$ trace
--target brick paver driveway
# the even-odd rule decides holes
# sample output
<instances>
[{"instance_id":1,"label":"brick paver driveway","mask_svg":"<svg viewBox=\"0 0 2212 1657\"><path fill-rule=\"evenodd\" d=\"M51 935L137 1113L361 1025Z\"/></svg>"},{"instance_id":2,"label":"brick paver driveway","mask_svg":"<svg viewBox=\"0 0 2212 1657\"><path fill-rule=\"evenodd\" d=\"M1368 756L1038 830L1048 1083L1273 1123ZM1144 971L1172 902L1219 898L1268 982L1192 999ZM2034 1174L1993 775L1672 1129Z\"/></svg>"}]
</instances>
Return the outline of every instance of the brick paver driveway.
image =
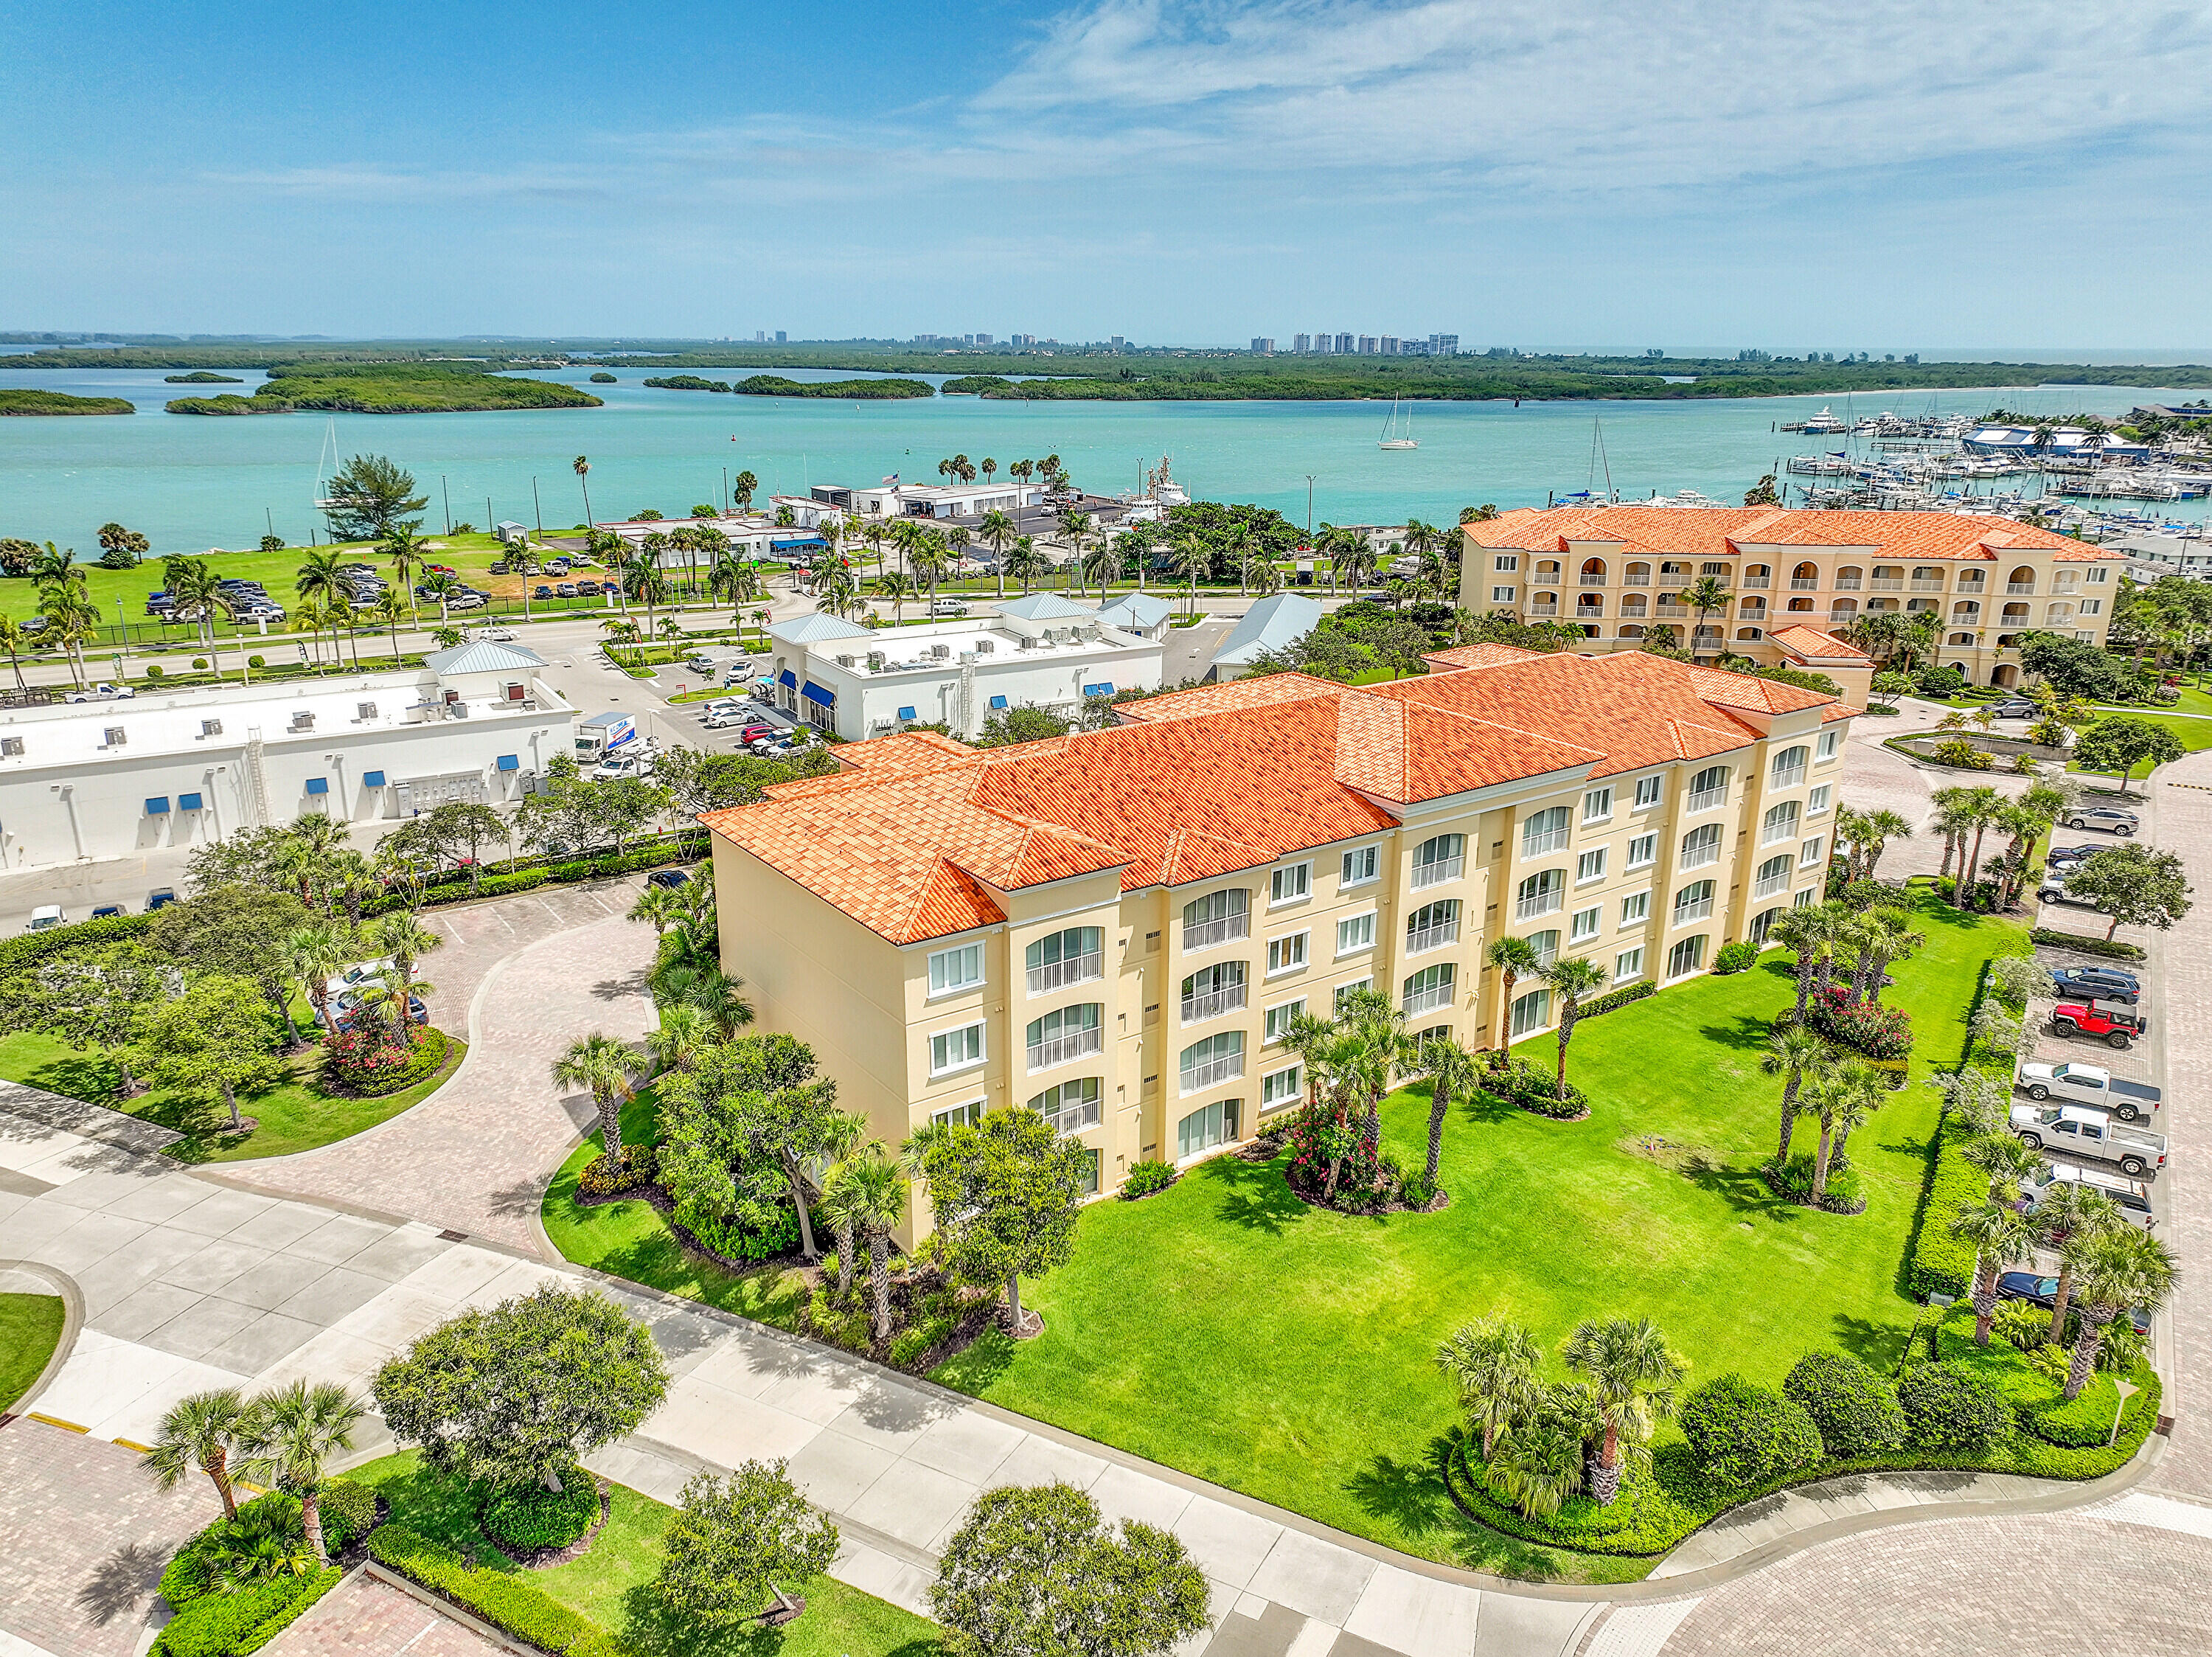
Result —
<instances>
[{"instance_id":1,"label":"brick paver driveway","mask_svg":"<svg viewBox=\"0 0 2212 1657\"><path fill-rule=\"evenodd\" d=\"M633 1042L653 1027L654 1014L643 980L655 947L651 928L623 919L638 886L635 880L501 899L437 917L432 923L449 941L424 963L445 1026L467 1033L472 1047L459 1070L425 1102L356 1138L290 1157L228 1164L216 1173L256 1186L400 1215L539 1253L535 1218L547 1176L592 1112L587 1095L563 1097L549 1078L551 1062L575 1039L596 1030Z\"/></svg>"}]
</instances>

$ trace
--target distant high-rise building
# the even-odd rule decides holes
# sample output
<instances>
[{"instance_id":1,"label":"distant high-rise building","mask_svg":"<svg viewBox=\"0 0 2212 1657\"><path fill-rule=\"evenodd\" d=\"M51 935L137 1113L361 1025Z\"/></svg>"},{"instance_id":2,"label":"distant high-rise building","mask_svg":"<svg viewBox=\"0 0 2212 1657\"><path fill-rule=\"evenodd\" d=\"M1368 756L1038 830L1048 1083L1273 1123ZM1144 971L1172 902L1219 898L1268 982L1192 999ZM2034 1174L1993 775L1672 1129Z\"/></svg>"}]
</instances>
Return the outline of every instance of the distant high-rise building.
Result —
<instances>
[{"instance_id":1,"label":"distant high-rise building","mask_svg":"<svg viewBox=\"0 0 2212 1657\"><path fill-rule=\"evenodd\" d=\"M1294 336L1293 351L1297 354L1309 354L1312 347L1312 336L1307 333L1298 333Z\"/></svg>"},{"instance_id":2,"label":"distant high-rise building","mask_svg":"<svg viewBox=\"0 0 2212 1657\"><path fill-rule=\"evenodd\" d=\"M1031 333L1016 333L1009 336L1009 344L1018 348L1035 347L1038 343L1037 337Z\"/></svg>"},{"instance_id":3,"label":"distant high-rise building","mask_svg":"<svg viewBox=\"0 0 2212 1657\"><path fill-rule=\"evenodd\" d=\"M994 336L988 332L979 332L972 336L972 343L978 346L988 346L994 344Z\"/></svg>"},{"instance_id":4,"label":"distant high-rise building","mask_svg":"<svg viewBox=\"0 0 2212 1657\"><path fill-rule=\"evenodd\" d=\"M1253 337L1250 343L1250 352L1258 355L1271 355L1274 353L1275 343L1272 337Z\"/></svg>"},{"instance_id":5,"label":"distant high-rise building","mask_svg":"<svg viewBox=\"0 0 2212 1657\"><path fill-rule=\"evenodd\" d=\"M1456 356L1459 350L1459 337L1455 334L1437 333L1430 335L1429 343L1431 354L1443 356Z\"/></svg>"},{"instance_id":6,"label":"distant high-rise building","mask_svg":"<svg viewBox=\"0 0 2212 1657\"><path fill-rule=\"evenodd\" d=\"M756 343L765 343L768 337L765 330L757 330Z\"/></svg>"},{"instance_id":7,"label":"distant high-rise building","mask_svg":"<svg viewBox=\"0 0 2212 1657\"><path fill-rule=\"evenodd\" d=\"M1109 338L1109 344L1112 349L1118 350L1122 349L1127 342L1123 336L1115 335Z\"/></svg>"},{"instance_id":8,"label":"distant high-rise building","mask_svg":"<svg viewBox=\"0 0 2212 1657\"><path fill-rule=\"evenodd\" d=\"M1400 338L1395 336L1381 336L1377 344L1378 354L1395 356L1400 354Z\"/></svg>"},{"instance_id":9,"label":"distant high-rise building","mask_svg":"<svg viewBox=\"0 0 2212 1657\"><path fill-rule=\"evenodd\" d=\"M1350 332L1340 332L1335 335L1334 350L1335 354L1353 354L1358 348L1355 336Z\"/></svg>"},{"instance_id":10,"label":"distant high-rise building","mask_svg":"<svg viewBox=\"0 0 2212 1657\"><path fill-rule=\"evenodd\" d=\"M785 330L777 330L775 336L775 342L780 344L787 343L787 337Z\"/></svg>"},{"instance_id":11,"label":"distant high-rise building","mask_svg":"<svg viewBox=\"0 0 2212 1657\"><path fill-rule=\"evenodd\" d=\"M1358 354L1378 354L1378 340L1376 337L1362 335L1358 337L1356 350Z\"/></svg>"}]
</instances>

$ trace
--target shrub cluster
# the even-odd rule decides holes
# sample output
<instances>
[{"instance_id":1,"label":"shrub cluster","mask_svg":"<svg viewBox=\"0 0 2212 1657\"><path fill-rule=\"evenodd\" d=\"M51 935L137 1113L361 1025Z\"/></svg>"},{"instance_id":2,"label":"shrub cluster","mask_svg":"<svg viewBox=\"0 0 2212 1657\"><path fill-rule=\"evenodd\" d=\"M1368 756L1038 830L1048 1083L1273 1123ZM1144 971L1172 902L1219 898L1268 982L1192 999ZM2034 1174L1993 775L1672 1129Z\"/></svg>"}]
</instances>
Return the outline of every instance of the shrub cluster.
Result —
<instances>
[{"instance_id":1,"label":"shrub cluster","mask_svg":"<svg viewBox=\"0 0 2212 1657\"><path fill-rule=\"evenodd\" d=\"M538 1483L497 1490L485 1504L479 1520L486 1534L507 1550L526 1553L564 1547L581 1538L599 1518L599 1499L596 1481L580 1467L564 1470L562 1491L555 1492Z\"/></svg>"},{"instance_id":2,"label":"shrub cluster","mask_svg":"<svg viewBox=\"0 0 2212 1657\"><path fill-rule=\"evenodd\" d=\"M1824 1441L1804 1406L1730 1373L1695 1388L1682 1407L1680 1423L1703 1472L1724 1486L1743 1488L1820 1462Z\"/></svg>"},{"instance_id":3,"label":"shrub cluster","mask_svg":"<svg viewBox=\"0 0 2212 1657\"><path fill-rule=\"evenodd\" d=\"M1977 748L1962 738L1954 737L1937 744L1927 757L1937 764L1951 768L1974 771L1990 771L1994 762L1991 753Z\"/></svg>"},{"instance_id":4,"label":"shrub cluster","mask_svg":"<svg viewBox=\"0 0 2212 1657\"><path fill-rule=\"evenodd\" d=\"M1584 1020L1613 1011L1656 994L1657 986L1652 980L1646 979L1633 985L1598 996L1582 1005L1579 1016Z\"/></svg>"},{"instance_id":5,"label":"shrub cluster","mask_svg":"<svg viewBox=\"0 0 2212 1657\"><path fill-rule=\"evenodd\" d=\"M0 941L0 980L29 971L65 952L135 939L150 926L153 917L140 914L89 920L27 933Z\"/></svg>"},{"instance_id":6,"label":"shrub cluster","mask_svg":"<svg viewBox=\"0 0 2212 1657\"><path fill-rule=\"evenodd\" d=\"M383 1029L366 1020L325 1036L323 1046L323 1073L325 1084L334 1090L356 1096L378 1097L402 1091L434 1075L446 1062L451 1048L447 1036L434 1028L417 1026L410 1046L395 1045Z\"/></svg>"},{"instance_id":7,"label":"shrub cluster","mask_svg":"<svg viewBox=\"0 0 2212 1657\"><path fill-rule=\"evenodd\" d=\"M741 1197L732 1212L725 1215L684 1213L679 1221L709 1252L732 1261L743 1263L771 1258L795 1248L799 1239L796 1217L789 1204Z\"/></svg>"},{"instance_id":8,"label":"shrub cluster","mask_svg":"<svg viewBox=\"0 0 2212 1657\"><path fill-rule=\"evenodd\" d=\"M1570 1082L1564 1098L1560 1095L1554 1074L1539 1063L1515 1055L1503 1075L1493 1074L1486 1086L1525 1112L1554 1119L1574 1120L1589 1114L1588 1095Z\"/></svg>"},{"instance_id":9,"label":"shrub cluster","mask_svg":"<svg viewBox=\"0 0 2212 1657\"><path fill-rule=\"evenodd\" d=\"M150 1648L149 1657L243 1657L263 1648L343 1579L343 1571L334 1567L299 1575L285 1575L260 1581L234 1592L208 1593L181 1608Z\"/></svg>"},{"instance_id":10,"label":"shrub cluster","mask_svg":"<svg viewBox=\"0 0 2212 1657\"><path fill-rule=\"evenodd\" d=\"M1712 970L1717 975L1731 975L1747 970L1756 962L1759 947L1746 939L1723 946L1716 954Z\"/></svg>"},{"instance_id":11,"label":"shrub cluster","mask_svg":"<svg viewBox=\"0 0 2212 1657\"><path fill-rule=\"evenodd\" d=\"M1851 1002L1847 985L1832 984L1807 1004L1807 1022L1820 1033L1872 1059L1904 1059L1911 1051L1912 1040L1910 1016L1901 1009L1870 1002Z\"/></svg>"},{"instance_id":12,"label":"shrub cluster","mask_svg":"<svg viewBox=\"0 0 2212 1657\"><path fill-rule=\"evenodd\" d=\"M1904 1441L1907 1424L1892 1386L1859 1360L1842 1354L1814 1352L1800 1359L1784 1380L1784 1395L1806 1410L1830 1459L1848 1460L1880 1455L1899 1447Z\"/></svg>"},{"instance_id":13,"label":"shrub cluster","mask_svg":"<svg viewBox=\"0 0 2212 1657\"><path fill-rule=\"evenodd\" d=\"M1922 1203L1910 1255L1908 1277L1912 1294L1922 1300L1935 1293L1956 1298L1966 1294L1975 1267L1976 1250L1951 1234L1948 1222L1963 1209L1978 1205L1988 1198L1990 1178L1966 1160L1962 1151L1972 1133L1966 1124L1948 1116L1939 1131L1936 1165Z\"/></svg>"},{"instance_id":14,"label":"shrub cluster","mask_svg":"<svg viewBox=\"0 0 2212 1657\"><path fill-rule=\"evenodd\" d=\"M1132 1166L1126 1175L1119 1194L1124 1199L1133 1200L1165 1189L1176 1182L1177 1175L1170 1165L1160 1161L1144 1161Z\"/></svg>"},{"instance_id":15,"label":"shrub cluster","mask_svg":"<svg viewBox=\"0 0 2212 1657\"><path fill-rule=\"evenodd\" d=\"M586 1165L578 1178L577 1193L584 1197L603 1198L635 1191L652 1183L657 1173L657 1154L654 1146L625 1143L618 1158L611 1159L603 1154Z\"/></svg>"},{"instance_id":16,"label":"shrub cluster","mask_svg":"<svg viewBox=\"0 0 2212 1657\"><path fill-rule=\"evenodd\" d=\"M2065 948L2110 959L2139 962L2146 958L2146 953L2141 947L2120 941L2037 927L2030 934L2031 941L2038 945ZM7 962L0 959L0 968L8 966Z\"/></svg>"},{"instance_id":17,"label":"shrub cluster","mask_svg":"<svg viewBox=\"0 0 2212 1657\"><path fill-rule=\"evenodd\" d=\"M388 1523L370 1534L368 1550L377 1562L441 1594L505 1632L546 1652L572 1657L612 1657L624 1649L610 1635L538 1587L508 1572L470 1567L445 1545L402 1526Z\"/></svg>"},{"instance_id":18,"label":"shrub cluster","mask_svg":"<svg viewBox=\"0 0 2212 1657\"><path fill-rule=\"evenodd\" d=\"M1807 1206L1814 1206L1812 1197L1816 1158L1813 1152L1798 1151L1787 1164L1778 1166L1771 1160L1760 1168L1771 1189L1788 1199ZM1863 1212L1867 1205L1862 1184L1856 1169L1832 1162L1818 1208L1823 1211L1853 1216Z\"/></svg>"},{"instance_id":19,"label":"shrub cluster","mask_svg":"<svg viewBox=\"0 0 2212 1657\"><path fill-rule=\"evenodd\" d=\"M2061 1398L2024 1412L2028 1429L2047 1442L2065 1447L2090 1448L2104 1447L2112 1435L2122 1405L2117 1386L2109 1374L2095 1374L2077 1398L2069 1403Z\"/></svg>"},{"instance_id":20,"label":"shrub cluster","mask_svg":"<svg viewBox=\"0 0 2212 1657\"><path fill-rule=\"evenodd\" d=\"M1910 1366L1898 1381L1897 1394L1911 1443L1933 1450L1981 1453L2008 1435L2013 1426L2013 1410L2002 1392L1989 1382L1948 1364L1929 1363Z\"/></svg>"}]
</instances>

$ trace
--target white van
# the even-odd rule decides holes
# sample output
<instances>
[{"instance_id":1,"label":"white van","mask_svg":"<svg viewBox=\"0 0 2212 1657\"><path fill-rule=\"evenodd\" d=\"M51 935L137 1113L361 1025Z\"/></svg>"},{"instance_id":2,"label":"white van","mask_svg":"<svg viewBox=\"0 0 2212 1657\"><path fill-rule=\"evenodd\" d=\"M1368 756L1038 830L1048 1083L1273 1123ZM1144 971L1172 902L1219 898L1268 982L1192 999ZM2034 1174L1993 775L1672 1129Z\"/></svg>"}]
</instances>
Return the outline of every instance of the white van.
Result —
<instances>
[{"instance_id":1,"label":"white van","mask_svg":"<svg viewBox=\"0 0 2212 1657\"><path fill-rule=\"evenodd\" d=\"M28 929L34 932L64 924L67 919L64 911L59 905L48 905L33 908Z\"/></svg>"},{"instance_id":2,"label":"white van","mask_svg":"<svg viewBox=\"0 0 2212 1657\"><path fill-rule=\"evenodd\" d=\"M969 612L966 601L958 599L941 598L931 600L928 614L933 618L955 618L966 617Z\"/></svg>"}]
</instances>

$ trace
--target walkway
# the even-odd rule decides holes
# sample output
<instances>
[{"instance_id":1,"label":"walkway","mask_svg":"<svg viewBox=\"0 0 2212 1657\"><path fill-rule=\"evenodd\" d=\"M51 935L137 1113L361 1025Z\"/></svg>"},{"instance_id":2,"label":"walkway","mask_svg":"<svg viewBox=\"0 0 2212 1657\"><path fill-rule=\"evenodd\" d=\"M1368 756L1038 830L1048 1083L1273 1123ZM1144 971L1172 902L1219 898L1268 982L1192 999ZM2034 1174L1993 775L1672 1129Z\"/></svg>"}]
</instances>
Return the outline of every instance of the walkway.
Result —
<instances>
[{"instance_id":1,"label":"walkway","mask_svg":"<svg viewBox=\"0 0 2212 1657\"><path fill-rule=\"evenodd\" d=\"M425 917L449 941L423 962L441 1024L460 1033L462 1008L471 1049L457 1074L423 1103L362 1135L321 1149L288 1157L225 1164L217 1171L225 1179L386 1213L402 1214L532 1253L541 1252L536 1220L546 1176L593 1115L588 1094L563 1096L550 1080L552 1063L579 1036L596 1030L633 1042L653 1029L655 1017L643 983L656 938L650 927L623 918L640 885L634 879L541 891Z\"/></svg>"}]
</instances>

